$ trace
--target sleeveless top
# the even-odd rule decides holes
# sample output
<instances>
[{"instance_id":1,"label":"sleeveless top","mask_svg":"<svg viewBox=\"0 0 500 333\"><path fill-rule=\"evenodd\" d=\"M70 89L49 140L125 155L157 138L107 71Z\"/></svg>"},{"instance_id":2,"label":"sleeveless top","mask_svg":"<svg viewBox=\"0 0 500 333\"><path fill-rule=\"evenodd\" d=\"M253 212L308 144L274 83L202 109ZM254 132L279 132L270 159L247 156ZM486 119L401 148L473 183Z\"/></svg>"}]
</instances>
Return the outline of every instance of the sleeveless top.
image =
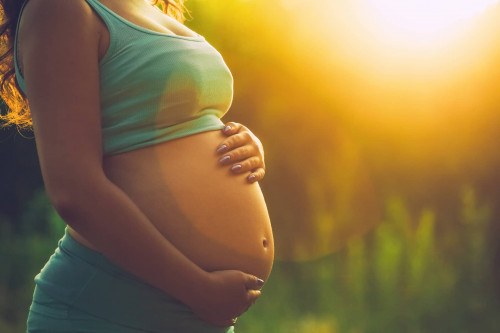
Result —
<instances>
[{"instance_id":1,"label":"sleeveless top","mask_svg":"<svg viewBox=\"0 0 500 333\"><path fill-rule=\"evenodd\" d=\"M179 36L153 31L135 24L118 15L96 0L85 0L101 18L108 28L110 36L109 48L99 63L100 75L100 94L103 154L108 155L120 153L197 133L224 128L221 118L231 106L233 97L233 78L220 53L206 41L204 37L198 34L194 37ZM26 95L25 83L17 63L17 30L14 45L15 73L19 86ZM27 1L25 1L18 18L18 27L23 8Z\"/></svg>"}]
</instances>

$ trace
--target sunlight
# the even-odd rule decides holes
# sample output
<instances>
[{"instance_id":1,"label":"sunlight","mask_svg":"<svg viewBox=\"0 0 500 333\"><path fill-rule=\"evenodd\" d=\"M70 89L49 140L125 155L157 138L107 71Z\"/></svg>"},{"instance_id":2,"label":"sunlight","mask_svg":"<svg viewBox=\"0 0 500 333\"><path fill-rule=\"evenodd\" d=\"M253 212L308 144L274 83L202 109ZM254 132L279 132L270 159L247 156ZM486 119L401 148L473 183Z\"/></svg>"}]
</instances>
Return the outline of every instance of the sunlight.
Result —
<instances>
[{"instance_id":1,"label":"sunlight","mask_svg":"<svg viewBox=\"0 0 500 333\"><path fill-rule=\"evenodd\" d=\"M481 70L485 52L491 47L491 41L495 32L492 15L500 11L498 0L361 0L341 1L319 0L311 9L304 5L295 11L298 18L307 18L307 26L303 26L297 31L314 31L303 38L317 46L308 48L310 54L320 55L325 54L325 58L312 63L321 65L328 61L341 71L342 82L334 90L341 96L345 97L345 103L351 107L357 109L366 104L366 96L370 95L371 108L363 107L363 114L372 110L382 117L392 116L397 117L407 113L408 109L395 102L396 96L402 100L410 96L417 102L410 103L419 115L433 117L438 114L432 106L439 90L456 83L456 78L466 73ZM376 103L384 106L384 113L376 112ZM364 91L364 99L355 98L359 91ZM348 92L347 88L350 84L357 89ZM387 103L387 98L391 98L392 103ZM325 87L325 96L329 93Z\"/></svg>"},{"instance_id":2,"label":"sunlight","mask_svg":"<svg viewBox=\"0 0 500 333\"><path fill-rule=\"evenodd\" d=\"M498 0L391 0L366 0L369 6L369 10L381 26L386 32L386 37L393 39L405 39L412 38L415 42L415 38L428 41L445 36L461 26L466 20L470 19L484 11L488 6L498 2Z\"/></svg>"}]
</instances>

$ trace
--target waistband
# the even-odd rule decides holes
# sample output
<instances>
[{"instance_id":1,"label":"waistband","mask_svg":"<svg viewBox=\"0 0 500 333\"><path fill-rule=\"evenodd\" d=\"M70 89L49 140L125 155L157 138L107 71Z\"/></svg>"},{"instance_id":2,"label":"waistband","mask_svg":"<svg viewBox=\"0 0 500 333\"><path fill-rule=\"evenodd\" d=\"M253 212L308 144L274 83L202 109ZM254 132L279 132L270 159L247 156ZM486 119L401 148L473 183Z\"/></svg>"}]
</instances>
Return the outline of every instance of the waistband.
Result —
<instances>
[{"instance_id":1,"label":"waistband","mask_svg":"<svg viewBox=\"0 0 500 333\"><path fill-rule=\"evenodd\" d=\"M139 278L123 269L115 264L100 253L91 249L76 241L70 234L66 227L64 236L58 241L58 248L66 253L67 255L74 256L87 263L108 273L121 276L121 277L136 281L136 282L147 285Z\"/></svg>"}]
</instances>

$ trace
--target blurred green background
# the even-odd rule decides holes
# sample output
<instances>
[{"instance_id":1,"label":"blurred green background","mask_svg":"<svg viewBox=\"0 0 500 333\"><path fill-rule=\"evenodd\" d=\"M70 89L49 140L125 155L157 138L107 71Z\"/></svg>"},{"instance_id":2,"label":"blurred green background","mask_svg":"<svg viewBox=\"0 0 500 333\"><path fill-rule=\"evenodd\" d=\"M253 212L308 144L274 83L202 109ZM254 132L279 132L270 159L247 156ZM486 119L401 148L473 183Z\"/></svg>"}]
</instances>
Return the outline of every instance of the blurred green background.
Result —
<instances>
[{"instance_id":1,"label":"blurred green background","mask_svg":"<svg viewBox=\"0 0 500 333\"><path fill-rule=\"evenodd\" d=\"M409 1L410 7L398 6L395 0L318 0L312 1L216 0L189 0L186 4L193 18L185 24L205 37L221 53L235 77L234 103L224 120L244 123L262 140L266 153L267 175L261 183L269 208L275 234L276 258L273 272L257 304L237 321L237 332L500 332L500 208L500 91L500 7L496 1ZM23 332L34 283L32 279L52 253L65 226L51 206L43 188L33 135L10 129L0 131L0 332Z\"/></svg>"}]
</instances>

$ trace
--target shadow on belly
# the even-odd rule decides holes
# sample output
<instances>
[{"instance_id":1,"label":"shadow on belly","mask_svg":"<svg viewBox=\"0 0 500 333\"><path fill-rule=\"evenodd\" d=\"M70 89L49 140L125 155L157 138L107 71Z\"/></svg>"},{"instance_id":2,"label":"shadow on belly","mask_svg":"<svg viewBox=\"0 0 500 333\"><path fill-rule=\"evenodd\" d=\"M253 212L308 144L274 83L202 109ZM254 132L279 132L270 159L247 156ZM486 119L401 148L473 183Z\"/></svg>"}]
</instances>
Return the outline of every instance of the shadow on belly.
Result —
<instances>
[{"instance_id":1,"label":"shadow on belly","mask_svg":"<svg viewBox=\"0 0 500 333\"><path fill-rule=\"evenodd\" d=\"M162 226L156 226L166 231L162 234L191 260L207 271L230 269L238 269L258 276L264 279L268 277L273 258L272 240L268 240L266 236L256 230L244 225L238 227L238 220L218 220L206 221L194 220L177 207L175 217L169 214L171 218ZM206 228L208 223L210 227Z\"/></svg>"},{"instance_id":2,"label":"shadow on belly","mask_svg":"<svg viewBox=\"0 0 500 333\"><path fill-rule=\"evenodd\" d=\"M195 201L179 202L179 194L174 192L166 182L157 182L153 184L145 184L140 189L149 188L148 191L140 191L123 188L124 190L162 234L167 239L177 248L191 260L207 271L227 269L238 269L258 276L263 279L267 278L272 265L273 255L273 244L272 235L267 234L262 226L266 221L256 221L248 218L248 214L244 214L241 210L236 214L227 213L223 214L216 213L219 209L211 203Z\"/></svg>"},{"instance_id":3,"label":"shadow on belly","mask_svg":"<svg viewBox=\"0 0 500 333\"><path fill-rule=\"evenodd\" d=\"M129 196L164 236L168 240L189 258L207 271L226 269L238 269L266 279L272 266L273 254L273 241L269 218L263 197L258 183L248 184L245 179L245 175L234 175L229 172L229 167L218 166L215 149L224 137L217 131L203 133L113 156L105 160L106 175Z\"/></svg>"}]
</instances>

